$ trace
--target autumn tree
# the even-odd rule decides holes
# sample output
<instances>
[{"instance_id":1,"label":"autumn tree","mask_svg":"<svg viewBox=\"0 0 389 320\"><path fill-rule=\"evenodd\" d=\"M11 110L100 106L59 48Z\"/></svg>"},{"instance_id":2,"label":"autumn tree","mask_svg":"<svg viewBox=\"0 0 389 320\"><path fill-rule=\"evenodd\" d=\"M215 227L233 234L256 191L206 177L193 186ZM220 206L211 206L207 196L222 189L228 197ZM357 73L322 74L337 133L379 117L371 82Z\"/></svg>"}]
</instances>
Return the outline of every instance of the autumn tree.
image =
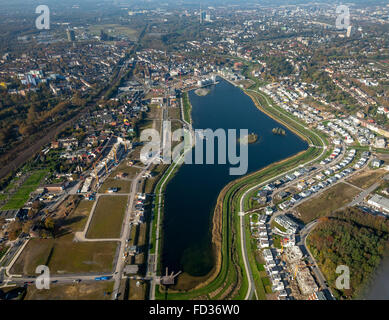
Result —
<instances>
[{"instance_id":1,"label":"autumn tree","mask_svg":"<svg viewBox=\"0 0 389 320\"><path fill-rule=\"evenodd\" d=\"M16 240L22 230L22 225L20 221L18 220L14 220L16 221L11 222L8 228L8 236L10 241Z\"/></svg>"}]
</instances>

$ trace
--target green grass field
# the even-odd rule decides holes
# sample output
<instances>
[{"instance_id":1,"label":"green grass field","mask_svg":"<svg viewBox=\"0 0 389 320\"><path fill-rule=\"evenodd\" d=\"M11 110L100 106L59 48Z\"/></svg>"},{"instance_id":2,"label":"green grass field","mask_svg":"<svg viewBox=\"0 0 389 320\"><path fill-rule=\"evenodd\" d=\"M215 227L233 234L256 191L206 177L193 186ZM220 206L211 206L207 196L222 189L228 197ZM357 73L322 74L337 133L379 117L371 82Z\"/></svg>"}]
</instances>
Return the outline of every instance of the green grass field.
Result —
<instances>
[{"instance_id":1,"label":"green grass field","mask_svg":"<svg viewBox=\"0 0 389 320\"><path fill-rule=\"evenodd\" d=\"M127 180L123 180L111 178L107 178L102 185L99 190L99 193L106 193L110 188L114 188L114 187L118 188L118 193L130 193L131 181Z\"/></svg>"},{"instance_id":2,"label":"green grass field","mask_svg":"<svg viewBox=\"0 0 389 320\"><path fill-rule=\"evenodd\" d=\"M71 228L72 232L82 231L84 228L94 203L94 201L84 200L82 200L78 205L74 211L69 215L65 221L68 225Z\"/></svg>"},{"instance_id":3,"label":"green grass field","mask_svg":"<svg viewBox=\"0 0 389 320\"><path fill-rule=\"evenodd\" d=\"M128 196L101 196L98 201L93 217L86 235L87 238L95 239L114 238L119 238L120 236L123 220L127 204Z\"/></svg>"},{"instance_id":4,"label":"green grass field","mask_svg":"<svg viewBox=\"0 0 389 320\"><path fill-rule=\"evenodd\" d=\"M187 92L183 95L183 99L184 117L186 122L191 123L191 111L192 107L190 102L189 99L188 93Z\"/></svg>"},{"instance_id":5,"label":"green grass field","mask_svg":"<svg viewBox=\"0 0 389 320\"><path fill-rule=\"evenodd\" d=\"M117 167L116 167L110 175L109 178L115 178L117 174L122 173L126 174L127 175L126 178L129 179L133 179L141 170L141 169L136 167L130 166L128 165L128 161L124 161Z\"/></svg>"},{"instance_id":6,"label":"green grass field","mask_svg":"<svg viewBox=\"0 0 389 320\"><path fill-rule=\"evenodd\" d=\"M11 273L29 275L34 275L37 265L46 265L50 268L50 272L54 274L71 273L96 272L111 272L113 268L113 262L117 246L117 242L73 242L74 234L69 234L56 239L34 239L30 240L26 247L11 269Z\"/></svg>"},{"instance_id":7,"label":"green grass field","mask_svg":"<svg viewBox=\"0 0 389 320\"><path fill-rule=\"evenodd\" d=\"M136 40L138 38L139 34L137 30L124 26L117 24L95 24L97 25L93 25L88 28L90 32L94 35L100 35L101 30L102 30L106 33L111 36L122 36L120 35L126 36L132 39L132 40Z\"/></svg>"},{"instance_id":8,"label":"green grass field","mask_svg":"<svg viewBox=\"0 0 389 320\"><path fill-rule=\"evenodd\" d=\"M14 210L22 208L29 198L31 192L33 192L39 185L47 173L47 170L40 170L34 172L30 175L19 189L13 194L9 200L0 210Z\"/></svg>"}]
</instances>

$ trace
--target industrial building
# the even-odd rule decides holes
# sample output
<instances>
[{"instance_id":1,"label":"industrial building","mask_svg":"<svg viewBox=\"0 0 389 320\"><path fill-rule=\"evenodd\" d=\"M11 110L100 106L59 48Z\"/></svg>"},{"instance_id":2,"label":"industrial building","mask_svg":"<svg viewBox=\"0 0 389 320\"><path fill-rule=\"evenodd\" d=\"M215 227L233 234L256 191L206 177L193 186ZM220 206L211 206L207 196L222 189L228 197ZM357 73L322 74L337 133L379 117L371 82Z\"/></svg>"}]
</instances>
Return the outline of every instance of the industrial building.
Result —
<instances>
[{"instance_id":1,"label":"industrial building","mask_svg":"<svg viewBox=\"0 0 389 320\"><path fill-rule=\"evenodd\" d=\"M379 195L375 194L373 197L368 200L368 204L377 209L384 212L385 213L389 213L389 199Z\"/></svg>"}]
</instances>

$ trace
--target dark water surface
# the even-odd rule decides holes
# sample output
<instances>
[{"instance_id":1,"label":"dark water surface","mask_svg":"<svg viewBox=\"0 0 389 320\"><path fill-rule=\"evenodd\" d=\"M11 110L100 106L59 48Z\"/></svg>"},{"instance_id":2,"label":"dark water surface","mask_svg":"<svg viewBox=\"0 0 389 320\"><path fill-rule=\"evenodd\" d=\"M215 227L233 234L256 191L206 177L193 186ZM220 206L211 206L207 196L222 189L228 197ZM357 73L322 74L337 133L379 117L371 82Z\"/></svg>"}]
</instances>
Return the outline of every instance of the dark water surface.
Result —
<instances>
[{"instance_id":1,"label":"dark water surface","mask_svg":"<svg viewBox=\"0 0 389 320\"><path fill-rule=\"evenodd\" d=\"M167 186L165 196L165 205L162 236L163 240L162 259L163 271L166 266L171 271L183 271L195 276L201 276L207 274L213 267L213 258L211 244L211 232L213 211L219 193L225 185L240 177L228 175L230 166L227 159L227 165L194 165L184 164ZM248 154L248 173L258 170L272 163L289 157L308 148L308 144L290 131L257 109L251 99L240 89L221 79L219 84L210 88L210 94L204 97L199 97L193 92L188 93L192 104L193 129L246 129L257 134L259 138L257 143L249 145ZM271 130L275 127L283 127L286 131L286 136L274 135Z\"/></svg>"},{"instance_id":2,"label":"dark water surface","mask_svg":"<svg viewBox=\"0 0 389 320\"><path fill-rule=\"evenodd\" d=\"M365 288L362 298L368 300L389 300L389 258L385 258L381 263L367 288Z\"/></svg>"}]
</instances>

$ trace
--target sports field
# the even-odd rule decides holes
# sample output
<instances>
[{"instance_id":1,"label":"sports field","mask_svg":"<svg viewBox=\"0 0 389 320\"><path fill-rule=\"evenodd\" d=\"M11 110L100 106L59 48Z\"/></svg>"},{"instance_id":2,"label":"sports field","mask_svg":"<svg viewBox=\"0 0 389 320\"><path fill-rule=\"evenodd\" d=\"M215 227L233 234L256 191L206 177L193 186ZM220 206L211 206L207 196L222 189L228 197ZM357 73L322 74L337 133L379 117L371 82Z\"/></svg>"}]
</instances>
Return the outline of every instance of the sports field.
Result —
<instances>
[{"instance_id":1,"label":"sports field","mask_svg":"<svg viewBox=\"0 0 389 320\"><path fill-rule=\"evenodd\" d=\"M34 171L11 197L7 203L0 210L14 210L22 208L29 198L31 192L33 192L39 185L44 177L48 172L45 170L41 170L37 171Z\"/></svg>"}]
</instances>

